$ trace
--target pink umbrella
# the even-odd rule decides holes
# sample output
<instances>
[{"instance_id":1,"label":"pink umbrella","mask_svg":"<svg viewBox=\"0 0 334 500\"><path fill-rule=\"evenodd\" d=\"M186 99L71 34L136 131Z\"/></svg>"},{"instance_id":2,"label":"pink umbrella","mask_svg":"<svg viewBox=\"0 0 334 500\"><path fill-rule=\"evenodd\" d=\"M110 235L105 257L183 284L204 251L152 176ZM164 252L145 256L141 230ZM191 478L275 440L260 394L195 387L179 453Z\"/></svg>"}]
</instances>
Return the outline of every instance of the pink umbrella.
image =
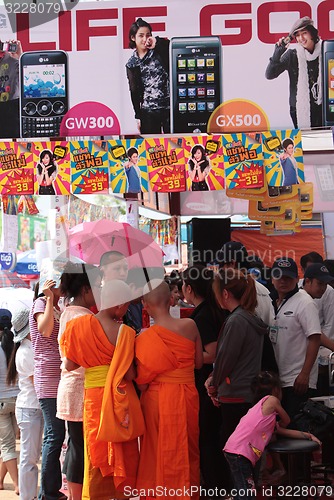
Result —
<instances>
[{"instance_id":1,"label":"pink umbrella","mask_svg":"<svg viewBox=\"0 0 334 500\"><path fill-rule=\"evenodd\" d=\"M70 254L83 260L84 262L99 265L101 256L106 252L113 251L117 251L123 254L127 258L129 269L134 268L150 268L163 267L162 259L163 253L160 247L148 234L125 223L115 222L106 219L92 222L84 222L76 226L69 230L69 246Z\"/></svg>"}]
</instances>

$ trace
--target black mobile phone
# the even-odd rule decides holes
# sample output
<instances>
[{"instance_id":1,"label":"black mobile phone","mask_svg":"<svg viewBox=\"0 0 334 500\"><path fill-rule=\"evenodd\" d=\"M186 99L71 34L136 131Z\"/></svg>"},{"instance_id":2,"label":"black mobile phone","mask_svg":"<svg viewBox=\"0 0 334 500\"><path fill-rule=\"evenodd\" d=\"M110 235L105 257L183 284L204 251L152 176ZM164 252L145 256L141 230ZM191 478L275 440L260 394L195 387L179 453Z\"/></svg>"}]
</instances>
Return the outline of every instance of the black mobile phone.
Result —
<instances>
[{"instance_id":1,"label":"black mobile phone","mask_svg":"<svg viewBox=\"0 0 334 500\"><path fill-rule=\"evenodd\" d=\"M15 53L17 50L17 44L14 42L4 42L0 41L0 51Z\"/></svg>"},{"instance_id":2,"label":"black mobile phone","mask_svg":"<svg viewBox=\"0 0 334 500\"><path fill-rule=\"evenodd\" d=\"M292 186L290 185L286 186L268 186L268 193L269 197L275 197L292 192Z\"/></svg>"},{"instance_id":3,"label":"black mobile phone","mask_svg":"<svg viewBox=\"0 0 334 500\"><path fill-rule=\"evenodd\" d=\"M170 61L171 101L170 105L171 113L171 133L207 133L207 126L210 116L214 110L222 101L222 52L220 38L212 35L207 37L176 37L171 39L170 48Z\"/></svg>"},{"instance_id":4,"label":"black mobile phone","mask_svg":"<svg viewBox=\"0 0 334 500\"><path fill-rule=\"evenodd\" d=\"M44 52L24 52L20 58L20 115L21 137L54 137L59 136L60 125L63 118L68 109L68 61L67 54L63 51L46 51Z\"/></svg>"},{"instance_id":5,"label":"black mobile phone","mask_svg":"<svg viewBox=\"0 0 334 500\"><path fill-rule=\"evenodd\" d=\"M322 70L323 92L323 122L324 126L330 126L334 125L334 40L326 40L322 42Z\"/></svg>"},{"instance_id":6,"label":"black mobile phone","mask_svg":"<svg viewBox=\"0 0 334 500\"><path fill-rule=\"evenodd\" d=\"M275 152L278 154L282 154L284 151L281 141L278 136L272 136L270 137L265 139L264 142L267 149L271 152Z\"/></svg>"}]
</instances>

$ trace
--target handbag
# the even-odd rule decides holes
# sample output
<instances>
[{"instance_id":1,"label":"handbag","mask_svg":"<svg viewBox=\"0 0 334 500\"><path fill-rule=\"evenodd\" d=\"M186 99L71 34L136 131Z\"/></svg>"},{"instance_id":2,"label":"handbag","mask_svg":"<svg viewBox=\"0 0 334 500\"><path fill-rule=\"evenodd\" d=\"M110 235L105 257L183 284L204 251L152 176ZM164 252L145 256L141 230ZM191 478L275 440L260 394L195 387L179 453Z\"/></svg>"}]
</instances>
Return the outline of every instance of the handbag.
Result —
<instances>
[{"instance_id":1,"label":"handbag","mask_svg":"<svg viewBox=\"0 0 334 500\"><path fill-rule=\"evenodd\" d=\"M321 440L323 440L330 433L334 431L334 413L332 409L327 407L323 403L309 399L301 405L299 412L294 416L290 423L289 428L311 433Z\"/></svg>"}]
</instances>

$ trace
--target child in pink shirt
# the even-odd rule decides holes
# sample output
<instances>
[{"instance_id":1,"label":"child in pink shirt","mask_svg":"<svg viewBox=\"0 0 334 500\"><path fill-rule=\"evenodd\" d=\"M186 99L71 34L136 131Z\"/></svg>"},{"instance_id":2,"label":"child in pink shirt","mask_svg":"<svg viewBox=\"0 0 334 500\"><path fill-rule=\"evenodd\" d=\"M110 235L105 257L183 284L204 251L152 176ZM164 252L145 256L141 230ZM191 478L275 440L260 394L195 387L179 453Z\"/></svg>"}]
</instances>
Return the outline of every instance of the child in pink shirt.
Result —
<instances>
[{"instance_id":1,"label":"child in pink shirt","mask_svg":"<svg viewBox=\"0 0 334 500\"><path fill-rule=\"evenodd\" d=\"M224 448L224 452L226 459L229 464L235 488L238 492L235 500L243 500L254 497L251 490L255 490L254 475L254 467L256 463L261 457L263 451L271 439L274 432L289 438L306 439L313 440L320 444L320 442L316 437L309 433L284 428L289 424L290 420L288 415L282 407L280 401L282 397L279 378L274 374L267 372L261 372L255 380L253 386L255 393L257 402L240 421L238 425L226 443ZM280 419L279 423L276 422L277 415Z\"/></svg>"}]
</instances>

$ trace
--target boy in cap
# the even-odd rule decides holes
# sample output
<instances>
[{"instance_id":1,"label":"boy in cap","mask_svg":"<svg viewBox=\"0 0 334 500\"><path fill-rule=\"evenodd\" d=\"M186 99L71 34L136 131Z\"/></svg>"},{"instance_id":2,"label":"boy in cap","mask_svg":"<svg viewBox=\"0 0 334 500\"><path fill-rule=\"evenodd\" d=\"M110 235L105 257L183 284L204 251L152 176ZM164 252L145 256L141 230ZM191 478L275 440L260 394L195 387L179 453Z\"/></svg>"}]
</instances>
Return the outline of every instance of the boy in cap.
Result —
<instances>
[{"instance_id":1,"label":"boy in cap","mask_svg":"<svg viewBox=\"0 0 334 500\"><path fill-rule=\"evenodd\" d=\"M282 385L282 405L291 418L298 412L299 407L302 402L315 395L317 383L318 369L316 361L320 344L321 330L318 312L315 304L310 295L299 291L298 284L298 268L293 258L283 257L274 262L272 268L272 281L277 294L277 299L273 301L275 312L275 318L270 328L270 336L274 349Z\"/></svg>"},{"instance_id":2,"label":"boy in cap","mask_svg":"<svg viewBox=\"0 0 334 500\"><path fill-rule=\"evenodd\" d=\"M287 37L283 37L279 39L275 46L274 53L270 59L266 71L265 75L267 79L271 80L276 78L285 71L288 71L290 83L290 94L289 98L290 114L295 128L322 127L322 90L320 61L321 47L321 41L317 30L314 25L314 21L307 16L305 16L294 23ZM289 47L290 41L294 40L297 42L294 47Z\"/></svg>"}]
</instances>

